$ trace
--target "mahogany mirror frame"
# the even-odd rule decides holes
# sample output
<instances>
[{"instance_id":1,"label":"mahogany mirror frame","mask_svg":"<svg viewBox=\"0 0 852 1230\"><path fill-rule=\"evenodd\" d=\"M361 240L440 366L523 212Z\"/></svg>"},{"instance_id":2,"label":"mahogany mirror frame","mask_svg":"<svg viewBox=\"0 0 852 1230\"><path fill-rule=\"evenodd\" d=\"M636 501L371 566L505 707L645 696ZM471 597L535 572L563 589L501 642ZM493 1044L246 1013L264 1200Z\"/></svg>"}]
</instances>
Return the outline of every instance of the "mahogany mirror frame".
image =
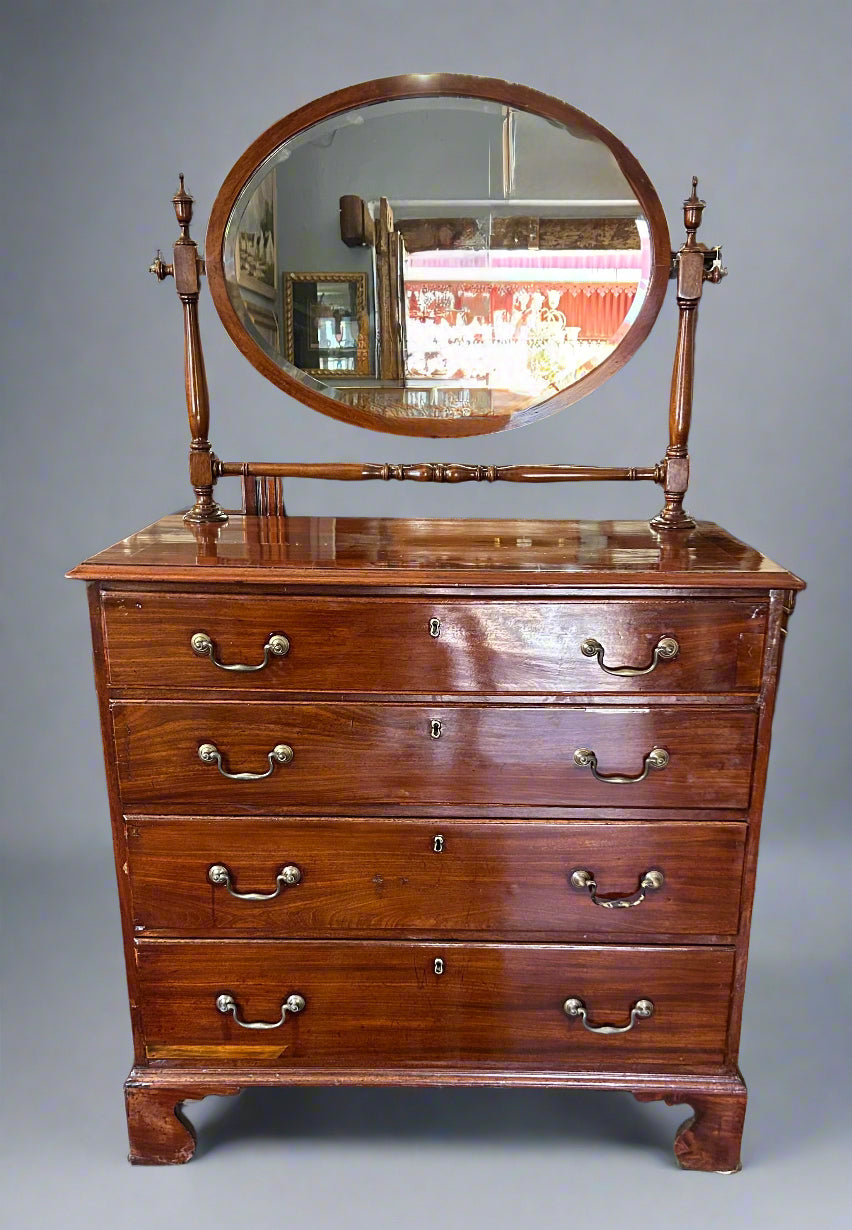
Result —
<instances>
[{"instance_id":1,"label":"mahogany mirror frame","mask_svg":"<svg viewBox=\"0 0 852 1230\"><path fill-rule=\"evenodd\" d=\"M590 393L624 366L646 338L661 309L670 276L672 257L667 221L656 191L636 158L613 134L586 114L564 102L531 88L493 78L456 74L428 74L382 78L336 91L305 105L274 124L250 145L228 174L213 204L206 237L206 272L212 299L228 334L240 351L261 374L295 399L332 418L369 429L399 435L429 437L458 437L489 434L499 430L504 420L393 420L338 400L305 384L275 363L249 333L231 303L224 268L225 231L239 195L263 162L282 144L318 123L352 109L382 102L421 97L458 96L493 102L536 114L599 140L609 149L635 195L650 229L651 261L648 288L636 318L618 346L597 367L558 393L526 409L518 426L529 424L563 409Z\"/></svg>"}]
</instances>

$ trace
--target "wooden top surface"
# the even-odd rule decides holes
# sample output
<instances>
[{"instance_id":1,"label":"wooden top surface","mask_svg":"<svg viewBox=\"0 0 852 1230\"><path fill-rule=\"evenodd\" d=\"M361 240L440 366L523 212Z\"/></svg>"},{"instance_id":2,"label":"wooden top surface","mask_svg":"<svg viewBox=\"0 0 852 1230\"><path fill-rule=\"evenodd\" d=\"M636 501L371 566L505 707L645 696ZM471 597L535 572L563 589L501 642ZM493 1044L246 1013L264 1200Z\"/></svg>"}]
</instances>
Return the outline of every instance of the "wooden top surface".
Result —
<instances>
[{"instance_id":1,"label":"wooden top surface","mask_svg":"<svg viewBox=\"0 0 852 1230\"><path fill-rule=\"evenodd\" d=\"M431 586L516 588L637 586L731 588L737 589L804 588L804 582L711 522L700 522L694 531L658 534L644 521L449 520L313 517L250 517L232 513L226 526L189 526L178 513L162 519L81 563L67 576L85 580L212 583L235 582L274 585L362 585L394 587Z\"/></svg>"}]
</instances>

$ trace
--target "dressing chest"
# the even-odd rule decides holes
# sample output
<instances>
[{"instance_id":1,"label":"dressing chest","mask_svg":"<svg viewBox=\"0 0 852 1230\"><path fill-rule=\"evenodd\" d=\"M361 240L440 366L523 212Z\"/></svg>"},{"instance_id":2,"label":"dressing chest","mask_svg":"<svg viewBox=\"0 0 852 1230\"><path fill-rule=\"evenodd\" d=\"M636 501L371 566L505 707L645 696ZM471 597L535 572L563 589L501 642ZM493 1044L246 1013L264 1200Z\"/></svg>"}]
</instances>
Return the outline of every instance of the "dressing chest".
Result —
<instances>
[{"instance_id":1,"label":"dressing chest","mask_svg":"<svg viewBox=\"0 0 852 1230\"><path fill-rule=\"evenodd\" d=\"M674 1145L683 1168L736 1171L747 1096L737 1059L761 813L782 647L800 579L719 528L685 513L695 325L703 283L723 276L719 251L697 243L702 206L694 187L683 208L688 238L673 260L662 210L646 175L622 145L585 115L531 90L483 79L437 76L378 81L322 99L269 129L233 168L212 211L205 266L190 235L192 201L182 184L173 201L181 229L171 266L158 257L152 271L174 278L184 311L193 509L164 519L89 559L70 574L87 582L128 979L135 1062L125 1087L132 1162L185 1162L195 1146L181 1103L260 1084L534 1085L620 1090L693 1108ZM239 348L275 383L323 413L399 434L455 437L514 427L569 405L622 364L653 324L671 272L677 281L679 320L666 457L644 469L549 465L222 462L213 452L197 311L202 273ZM646 480L664 488L664 508L652 522L362 519L288 516L283 487L288 477L440 482ZM425 190L406 150L428 161L439 142L464 183ZM299 260L293 249L305 196L326 250ZM241 477L244 511L225 513L214 498L217 482ZM360 139L396 153L368 188ZM318 183L331 198L333 227L324 226ZM485 184L476 186L473 164L485 142Z\"/></svg>"}]
</instances>

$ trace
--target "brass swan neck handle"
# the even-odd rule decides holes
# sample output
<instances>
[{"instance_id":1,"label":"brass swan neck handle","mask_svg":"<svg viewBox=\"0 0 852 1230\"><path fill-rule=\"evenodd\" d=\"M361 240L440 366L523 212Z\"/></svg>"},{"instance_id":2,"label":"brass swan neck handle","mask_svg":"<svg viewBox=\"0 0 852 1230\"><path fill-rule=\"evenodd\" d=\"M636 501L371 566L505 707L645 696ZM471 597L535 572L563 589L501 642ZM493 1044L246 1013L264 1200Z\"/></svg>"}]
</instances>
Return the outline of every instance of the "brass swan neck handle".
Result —
<instances>
[{"instance_id":1,"label":"brass swan neck handle","mask_svg":"<svg viewBox=\"0 0 852 1230\"><path fill-rule=\"evenodd\" d=\"M638 667L625 665L619 666L609 666L604 661L605 650L602 644L594 638L584 639L580 645L580 650L584 657L596 658L601 669L607 674L622 677L630 677L646 675L654 671L660 662L673 660L679 654L679 644L675 638L666 636L659 639L653 651L650 663L646 666Z\"/></svg>"},{"instance_id":2,"label":"brass swan neck handle","mask_svg":"<svg viewBox=\"0 0 852 1230\"><path fill-rule=\"evenodd\" d=\"M639 999L631 1006L629 1022L625 1026L603 1025L593 1025L589 1022L586 1006L582 999L572 997L565 1000L563 1010L568 1018L580 1018L584 1028L590 1032L607 1035L626 1033L633 1029L638 1020L650 1018L656 1010L653 1002L647 999Z\"/></svg>"},{"instance_id":3,"label":"brass swan neck handle","mask_svg":"<svg viewBox=\"0 0 852 1230\"><path fill-rule=\"evenodd\" d=\"M295 1015L304 1010L306 1006L306 999L299 994L291 994L282 1002L280 1020L272 1022L255 1021L251 1022L241 1019L239 1015L239 1008L233 996L229 993L223 992L218 995L215 1002L217 1010L224 1015L230 1013L238 1025L243 1028L257 1030L275 1029L284 1024L288 1012Z\"/></svg>"},{"instance_id":4,"label":"brass swan neck handle","mask_svg":"<svg viewBox=\"0 0 852 1230\"><path fill-rule=\"evenodd\" d=\"M277 744L267 755L270 767L264 772L249 772L231 773L223 767L222 756L217 747L211 743L205 742L198 746L198 757L205 764L216 764L220 773L225 777L231 780L240 781L262 780L271 776L275 769L276 765L287 765L291 763L294 757L293 748L286 744Z\"/></svg>"},{"instance_id":5,"label":"brass swan neck handle","mask_svg":"<svg viewBox=\"0 0 852 1230\"><path fill-rule=\"evenodd\" d=\"M584 748L578 748L573 755L574 762L577 767L589 769L596 780L606 783L617 784L631 784L643 781L649 774L650 770L664 770L669 763L669 754L664 748L654 747L645 757L642 771L636 775L602 774L598 771L598 762L596 754L592 749Z\"/></svg>"},{"instance_id":6,"label":"brass swan neck handle","mask_svg":"<svg viewBox=\"0 0 852 1230\"><path fill-rule=\"evenodd\" d=\"M293 864L286 865L281 868L276 878L276 888L271 893L247 892L240 892L234 887L232 875L229 868L223 864L214 864L209 869L207 878L214 886L224 886L232 897L239 900L250 901L268 901L277 898L286 887L297 885L302 880L302 873L300 868Z\"/></svg>"},{"instance_id":7,"label":"brass swan neck handle","mask_svg":"<svg viewBox=\"0 0 852 1230\"><path fill-rule=\"evenodd\" d=\"M570 876L570 884L575 890L588 892L591 901L597 906L608 909L631 908L639 905L645 900L648 893L656 891L663 887L665 881L663 873L657 869L651 869L640 876L639 885L634 894L615 897L602 897L597 894L597 882L593 872L585 869L575 869Z\"/></svg>"},{"instance_id":8,"label":"brass swan neck handle","mask_svg":"<svg viewBox=\"0 0 852 1230\"><path fill-rule=\"evenodd\" d=\"M263 660L255 665L237 664L226 664L217 659L215 645L211 637L205 631L197 631L190 637L190 646L194 653L201 657L207 657L217 668L231 672L250 673L262 670L268 665L270 654L276 657L284 657L290 652L290 640L284 635L280 633L271 634L263 648Z\"/></svg>"}]
</instances>

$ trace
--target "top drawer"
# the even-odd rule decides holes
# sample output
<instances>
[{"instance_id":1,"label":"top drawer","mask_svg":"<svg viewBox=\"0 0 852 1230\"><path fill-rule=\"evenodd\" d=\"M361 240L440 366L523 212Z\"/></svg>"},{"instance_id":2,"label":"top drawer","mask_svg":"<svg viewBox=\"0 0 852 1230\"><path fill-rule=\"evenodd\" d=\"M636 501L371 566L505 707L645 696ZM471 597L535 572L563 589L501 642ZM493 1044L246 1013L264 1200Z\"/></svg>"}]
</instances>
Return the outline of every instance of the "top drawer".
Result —
<instances>
[{"instance_id":1,"label":"top drawer","mask_svg":"<svg viewBox=\"0 0 852 1230\"><path fill-rule=\"evenodd\" d=\"M756 692L759 684L767 611L766 602L716 599L623 599L592 601L395 598L338 598L134 593L109 591L102 596L111 684L165 689L234 688L280 692L427 694L468 693L685 693Z\"/></svg>"}]
</instances>

